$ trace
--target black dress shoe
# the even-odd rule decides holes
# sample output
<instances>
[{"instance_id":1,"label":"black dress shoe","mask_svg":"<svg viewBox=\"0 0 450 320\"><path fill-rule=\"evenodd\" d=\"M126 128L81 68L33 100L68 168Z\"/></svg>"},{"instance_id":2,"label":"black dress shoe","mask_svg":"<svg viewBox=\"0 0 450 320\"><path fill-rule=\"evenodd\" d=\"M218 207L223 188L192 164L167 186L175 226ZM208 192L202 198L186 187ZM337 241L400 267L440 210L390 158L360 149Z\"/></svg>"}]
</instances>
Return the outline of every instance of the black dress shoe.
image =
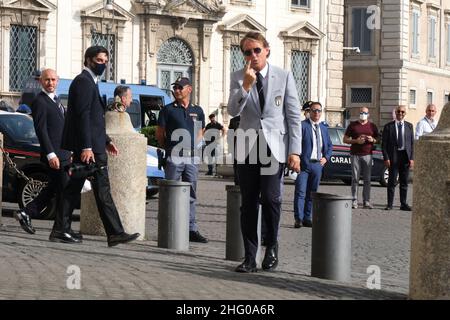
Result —
<instances>
[{"instance_id":1,"label":"black dress shoe","mask_svg":"<svg viewBox=\"0 0 450 320\"><path fill-rule=\"evenodd\" d=\"M69 233L66 232L52 231L49 237L49 240L53 242L66 243L80 243L83 241L79 239L74 237Z\"/></svg>"},{"instance_id":2,"label":"black dress shoe","mask_svg":"<svg viewBox=\"0 0 450 320\"><path fill-rule=\"evenodd\" d=\"M243 263L236 267L235 272L244 273L248 273L257 272L256 263L253 259L253 261L248 260L250 259L245 259L245 261Z\"/></svg>"},{"instance_id":3,"label":"black dress shoe","mask_svg":"<svg viewBox=\"0 0 450 320\"><path fill-rule=\"evenodd\" d=\"M386 206L384 210L393 210L393 207L388 205L389 206Z\"/></svg>"},{"instance_id":4,"label":"black dress shoe","mask_svg":"<svg viewBox=\"0 0 450 320\"><path fill-rule=\"evenodd\" d=\"M301 228L303 225L301 220L296 218L295 219L294 228Z\"/></svg>"},{"instance_id":5,"label":"black dress shoe","mask_svg":"<svg viewBox=\"0 0 450 320\"><path fill-rule=\"evenodd\" d=\"M312 228L312 221L310 220L303 220L303 222L302 222L304 227L307 227Z\"/></svg>"},{"instance_id":6,"label":"black dress shoe","mask_svg":"<svg viewBox=\"0 0 450 320\"><path fill-rule=\"evenodd\" d=\"M16 220L18 220L23 230L27 232L28 233L33 234L35 233L35 229L33 227L31 223L31 218L22 210L18 211L16 211L14 215Z\"/></svg>"},{"instance_id":7,"label":"black dress shoe","mask_svg":"<svg viewBox=\"0 0 450 320\"><path fill-rule=\"evenodd\" d=\"M400 210L405 211L412 211L412 209L408 204L404 204L400 206Z\"/></svg>"},{"instance_id":8,"label":"black dress shoe","mask_svg":"<svg viewBox=\"0 0 450 320\"><path fill-rule=\"evenodd\" d=\"M190 231L189 234L189 241L191 242L208 243L208 239L202 236L199 232L200 231Z\"/></svg>"},{"instance_id":9,"label":"black dress shoe","mask_svg":"<svg viewBox=\"0 0 450 320\"><path fill-rule=\"evenodd\" d=\"M83 237L81 233L82 232L76 232L72 230L70 230L69 233L71 236L80 240L84 239L83 238Z\"/></svg>"},{"instance_id":10,"label":"black dress shoe","mask_svg":"<svg viewBox=\"0 0 450 320\"><path fill-rule=\"evenodd\" d=\"M117 235L112 235L108 236L107 242L109 247L115 246L121 243L126 243L134 240L138 238L140 235L139 233L129 234L125 232L122 233Z\"/></svg>"},{"instance_id":11,"label":"black dress shoe","mask_svg":"<svg viewBox=\"0 0 450 320\"><path fill-rule=\"evenodd\" d=\"M262 264L262 269L268 271L274 271L278 264L278 245L276 244L269 247L267 247L264 258Z\"/></svg>"}]
</instances>

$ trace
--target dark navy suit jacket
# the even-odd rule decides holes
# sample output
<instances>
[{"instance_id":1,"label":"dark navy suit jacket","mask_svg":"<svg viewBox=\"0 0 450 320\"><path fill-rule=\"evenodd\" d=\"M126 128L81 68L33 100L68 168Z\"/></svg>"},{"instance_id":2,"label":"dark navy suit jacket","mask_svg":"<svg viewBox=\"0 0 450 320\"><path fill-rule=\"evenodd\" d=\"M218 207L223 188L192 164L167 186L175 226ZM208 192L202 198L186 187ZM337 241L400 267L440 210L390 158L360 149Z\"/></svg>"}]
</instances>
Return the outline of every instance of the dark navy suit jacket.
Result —
<instances>
[{"instance_id":1,"label":"dark navy suit jacket","mask_svg":"<svg viewBox=\"0 0 450 320\"><path fill-rule=\"evenodd\" d=\"M309 170L311 155L313 147L313 140L315 137L312 131L312 126L310 121L311 120L307 119L302 121L302 142L301 165L301 171ZM322 156L326 158L327 162L329 161L332 154L332 144L327 127L323 123L319 123L319 127L321 131L322 141Z\"/></svg>"},{"instance_id":2,"label":"dark navy suit jacket","mask_svg":"<svg viewBox=\"0 0 450 320\"><path fill-rule=\"evenodd\" d=\"M55 101L50 98L47 94L41 91L34 99L31 105L32 114L35 129L41 148L41 160L47 164L47 155L51 153L55 153L61 162L69 160L71 155L70 152L61 148L61 143L63 134L64 122L64 116Z\"/></svg>"},{"instance_id":3,"label":"dark navy suit jacket","mask_svg":"<svg viewBox=\"0 0 450 320\"><path fill-rule=\"evenodd\" d=\"M386 124L383 129L382 138L382 145L383 157L385 161L388 160L395 162L397 161L397 148L398 150L397 139L396 124L395 120ZM410 161L414 159L414 141L413 126L410 122L404 121L404 131L405 145L404 147Z\"/></svg>"},{"instance_id":4,"label":"dark navy suit jacket","mask_svg":"<svg viewBox=\"0 0 450 320\"><path fill-rule=\"evenodd\" d=\"M98 88L89 72L84 69L72 82L69 89L68 104L62 143L62 147L67 150L73 151L78 154L84 149L91 148L94 153L106 154L106 146L110 139L106 134L105 121L105 113L106 107L100 96Z\"/></svg>"}]
</instances>

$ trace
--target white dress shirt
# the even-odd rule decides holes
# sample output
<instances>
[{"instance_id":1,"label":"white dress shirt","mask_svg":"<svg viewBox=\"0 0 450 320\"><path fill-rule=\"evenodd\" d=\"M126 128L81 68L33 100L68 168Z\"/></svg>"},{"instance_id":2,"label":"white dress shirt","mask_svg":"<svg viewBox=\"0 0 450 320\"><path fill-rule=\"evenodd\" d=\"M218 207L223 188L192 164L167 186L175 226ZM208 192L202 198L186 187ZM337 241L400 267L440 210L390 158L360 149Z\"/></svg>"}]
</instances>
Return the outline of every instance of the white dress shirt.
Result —
<instances>
[{"instance_id":1,"label":"white dress shirt","mask_svg":"<svg viewBox=\"0 0 450 320\"><path fill-rule=\"evenodd\" d=\"M420 136L430 133L434 130L437 124L435 120L433 119L429 119L426 117L424 117L418 122L416 128L415 139L418 140Z\"/></svg>"},{"instance_id":2,"label":"white dress shirt","mask_svg":"<svg viewBox=\"0 0 450 320\"><path fill-rule=\"evenodd\" d=\"M398 136L399 132L398 131L398 123L401 122L402 124L403 144L402 142L403 147L402 148L398 148L398 150L405 150L405 141L406 143L405 136L405 125L404 121L401 121L395 120L396 136L396 137L398 141Z\"/></svg>"},{"instance_id":3,"label":"white dress shirt","mask_svg":"<svg viewBox=\"0 0 450 320\"><path fill-rule=\"evenodd\" d=\"M310 122L312 127L313 147L311 155L311 160L315 160L320 161L320 160L322 157L321 151L320 152L320 157L321 158L317 159L317 153L318 147L320 148L323 144L320 127L320 121L316 123L311 120L310 118ZM317 146L317 133L319 136L320 145L321 146ZM318 127L318 132L316 132L316 128L315 126L317 123Z\"/></svg>"}]
</instances>

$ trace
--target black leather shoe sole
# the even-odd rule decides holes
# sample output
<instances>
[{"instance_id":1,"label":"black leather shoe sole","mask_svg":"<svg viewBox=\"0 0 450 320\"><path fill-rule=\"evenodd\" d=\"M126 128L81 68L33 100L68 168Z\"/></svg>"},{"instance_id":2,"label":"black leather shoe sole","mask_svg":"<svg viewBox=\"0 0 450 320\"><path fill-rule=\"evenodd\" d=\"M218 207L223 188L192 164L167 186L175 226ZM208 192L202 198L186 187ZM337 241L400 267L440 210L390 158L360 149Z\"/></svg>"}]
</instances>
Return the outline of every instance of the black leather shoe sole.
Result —
<instances>
[{"instance_id":1,"label":"black leather shoe sole","mask_svg":"<svg viewBox=\"0 0 450 320\"><path fill-rule=\"evenodd\" d=\"M23 230L30 234L35 234L35 230L31 224L31 223L32 222L28 223L24 220L26 219L20 212L16 212L14 215L15 219L19 222Z\"/></svg>"},{"instance_id":2,"label":"black leather shoe sole","mask_svg":"<svg viewBox=\"0 0 450 320\"><path fill-rule=\"evenodd\" d=\"M54 236L50 236L49 239L52 242L62 243L73 244L77 244L82 243L82 240L74 238L75 237L66 237Z\"/></svg>"},{"instance_id":3,"label":"black leather shoe sole","mask_svg":"<svg viewBox=\"0 0 450 320\"><path fill-rule=\"evenodd\" d=\"M132 234L125 238L115 239L107 242L109 247L118 246L116 245L121 244L125 243L130 242L137 239L140 235L139 233L134 233L136 234Z\"/></svg>"},{"instance_id":4,"label":"black leather shoe sole","mask_svg":"<svg viewBox=\"0 0 450 320\"><path fill-rule=\"evenodd\" d=\"M262 269L265 271L273 271L277 268L278 264L278 260L276 261L272 264L267 265L263 263L262 265Z\"/></svg>"},{"instance_id":5,"label":"black leather shoe sole","mask_svg":"<svg viewBox=\"0 0 450 320\"><path fill-rule=\"evenodd\" d=\"M242 273L250 273L257 272L257 270L256 266L251 266L243 264L242 264L237 267L236 266L235 272Z\"/></svg>"}]
</instances>

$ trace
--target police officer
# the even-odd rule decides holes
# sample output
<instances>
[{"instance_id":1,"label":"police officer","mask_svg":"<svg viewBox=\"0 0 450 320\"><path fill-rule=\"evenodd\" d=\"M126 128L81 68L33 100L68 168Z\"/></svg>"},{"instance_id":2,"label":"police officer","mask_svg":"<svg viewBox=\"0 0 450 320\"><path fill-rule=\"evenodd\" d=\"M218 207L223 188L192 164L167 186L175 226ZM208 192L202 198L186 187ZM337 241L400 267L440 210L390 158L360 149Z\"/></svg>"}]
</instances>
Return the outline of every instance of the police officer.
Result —
<instances>
[{"instance_id":1,"label":"police officer","mask_svg":"<svg viewBox=\"0 0 450 320\"><path fill-rule=\"evenodd\" d=\"M175 100L174 102L163 107L159 114L157 130L156 135L159 145L164 148L166 153L165 176L167 180L180 180L191 183L190 194L190 206L189 241L194 242L207 243L208 239L204 237L199 233L196 221L196 192L198 173L198 168L201 156L201 144L205 122L205 117L201 107L190 103L190 97L192 90L192 86L190 80L184 76L172 83Z\"/></svg>"}]
</instances>

